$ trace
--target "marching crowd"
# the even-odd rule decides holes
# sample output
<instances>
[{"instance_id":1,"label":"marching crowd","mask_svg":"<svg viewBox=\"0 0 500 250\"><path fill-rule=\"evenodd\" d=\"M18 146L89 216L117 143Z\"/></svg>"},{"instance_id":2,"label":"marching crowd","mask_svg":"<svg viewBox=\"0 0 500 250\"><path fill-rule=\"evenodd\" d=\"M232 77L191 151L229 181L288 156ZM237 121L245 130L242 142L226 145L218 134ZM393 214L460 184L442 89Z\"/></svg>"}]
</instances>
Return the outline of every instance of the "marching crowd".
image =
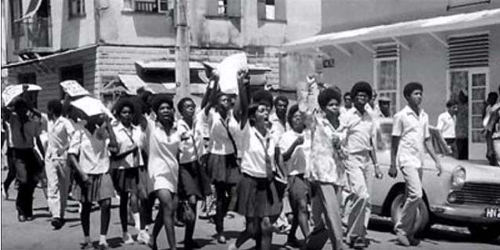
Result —
<instances>
[{"instance_id":1,"label":"marching crowd","mask_svg":"<svg viewBox=\"0 0 500 250\"><path fill-rule=\"evenodd\" d=\"M3 111L2 127L8 141L8 154L9 175L2 189L5 193L15 177L19 184L16 205L20 222L33 220L33 192L44 170L47 180L47 200L52 217L51 225L56 229L63 227L66 202L70 190L72 198L80 202L80 216L84 239L82 249L92 248L90 233L90 216L94 202L100 205L100 250L108 247L106 239L111 214L111 198L118 194L120 198L119 210L124 245L135 242L128 230L129 208L139 231L137 241L156 249L158 234L164 226L170 249L176 249L174 224L181 213L185 224L184 249L199 248L193 237L197 215L197 202L212 194L216 198L214 222L217 242L225 245L224 220L229 210L245 216L245 229L226 248L238 249L248 240L255 239L256 249L270 249L277 220L290 218L291 224L286 246L320 250L329 238L334 249L352 248L361 249L368 247L367 228L371 212L370 195L372 178L384 178L376 158L374 143L376 138L378 117L389 117L389 107L381 100L379 109L374 107L372 86L365 82L355 82L351 91L343 96L338 88L324 88L316 95L308 94L307 99L313 98L317 109L299 103L289 107L289 100L284 96L273 97L271 93L263 90L250 94L248 73L238 72L239 95L221 93L216 75L211 80L199 109L189 96L174 104L170 96L142 91L135 97L122 97L113 107L114 120L103 114L90 117L64 100L53 100L48 103L48 146L37 146L42 129L39 112L25 99L19 98ZM439 175L441 166L430 141L428 116L421 108L423 86L413 81L404 87L404 96L409 104L393 117L391 165L388 175L394 177L400 172L406 181L407 195L402 215L395 227L398 242L404 246L418 245L413 226L418 205L422 200L422 172L423 156L427 151L434 159ZM156 198L160 202L156 219L152 219L152 209ZM301 243L295 236L299 227L306 241ZM33 150L37 147L44 160ZM146 226L155 223L150 231Z\"/></svg>"}]
</instances>

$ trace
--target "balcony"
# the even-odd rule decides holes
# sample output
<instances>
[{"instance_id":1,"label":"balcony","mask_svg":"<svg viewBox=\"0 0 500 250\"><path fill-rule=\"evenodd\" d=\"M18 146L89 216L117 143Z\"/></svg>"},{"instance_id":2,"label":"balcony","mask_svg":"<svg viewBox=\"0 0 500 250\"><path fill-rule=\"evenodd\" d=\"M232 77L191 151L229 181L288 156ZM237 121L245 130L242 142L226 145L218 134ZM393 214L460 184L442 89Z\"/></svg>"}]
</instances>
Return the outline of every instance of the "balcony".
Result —
<instances>
[{"instance_id":1,"label":"balcony","mask_svg":"<svg viewBox=\"0 0 500 250\"><path fill-rule=\"evenodd\" d=\"M14 35L15 46L15 50L17 54L31 53L48 53L53 52L52 43L52 30L51 21L49 17L39 17L35 16L35 17L28 18L15 21L13 33Z\"/></svg>"}]
</instances>

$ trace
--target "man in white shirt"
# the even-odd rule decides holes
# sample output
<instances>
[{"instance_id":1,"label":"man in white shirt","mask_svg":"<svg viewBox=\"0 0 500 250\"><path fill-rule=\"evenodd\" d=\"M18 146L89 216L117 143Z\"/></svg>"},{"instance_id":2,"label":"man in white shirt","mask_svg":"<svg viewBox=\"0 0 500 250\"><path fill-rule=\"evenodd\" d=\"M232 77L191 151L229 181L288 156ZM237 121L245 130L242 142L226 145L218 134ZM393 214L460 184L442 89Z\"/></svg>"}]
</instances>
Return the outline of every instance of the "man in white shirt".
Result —
<instances>
[{"instance_id":1,"label":"man in white shirt","mask_svg":"<svg viewBox=\"0 0 500 250\"><path fill-rule=\"evenodd\" d=\"M441 133L442 136L445 140L448 146L452 152L456 152L455 145L455 134L456 118L456 114L458 110L458 103L454 100L450 100L446 103L447 111L439 115L437 123L437 128Z\"/></svg>"},{"instance_id":2,"label":"man in white shirt","mask_svg":"<svg viewBox=\"0 0 500 250\"><path fill-rule=\"evenodd\" d=\"M420 83L413 82L407 84L404 89L404 96L408 103L408 105L395 115L394 119L392 136L391 165L388 173L390 177L396 178L398 166L406 183L406 199L403 207L401 216L395 224L395 231L397 235L397 239L400 244L405 246L418 245L419 241L414 238L414 230L412 230L417 214L417 209L423 200L422 181L422 174L425 152L428 152L434 161L439 176L442 170L440 162L433 148L430 136L427 114L423 111L421 107L423 87Z\"/></svg>"},{"instance_id":3,"label":"man in white shirt","mask_svg":"<svg viewBox=\"0 0 500 250\"><path fill-rule=\"evenodd\" d=\"M350 92L346 92L343 97L344 101L344 105L340 107L340 113L341 115L345 113L351 109L353 108L352 101L351 93Z\"/></svg>"},{"instance_id":4,"label":"man in white shirt","mask_svg":"<svg viewBox=\"0 0 500 250\"><path fill-rule=\"evenodd\" d=\"M67 153L69 146L71 137L74 131L73 126L70 121L61 115L62 111L62 103L58 100L51 100L48 104L48 117L50 121L47 132L48 142L47 151L45 161L45 167L47 178L47 202L53 217L51 223L55 230L62 228L64 222L64 215L69 189L70 169L67 165Z\"/></svg>"}]
</instances>

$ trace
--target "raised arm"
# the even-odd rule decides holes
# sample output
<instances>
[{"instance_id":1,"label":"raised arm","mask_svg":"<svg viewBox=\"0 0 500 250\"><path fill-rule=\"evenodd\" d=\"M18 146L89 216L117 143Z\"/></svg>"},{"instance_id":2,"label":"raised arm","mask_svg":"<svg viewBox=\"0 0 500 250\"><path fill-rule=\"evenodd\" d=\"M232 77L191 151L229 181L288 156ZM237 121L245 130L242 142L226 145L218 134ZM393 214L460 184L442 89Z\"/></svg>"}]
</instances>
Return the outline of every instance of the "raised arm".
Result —
<instances>
[{"instance_id":1,"label":"raised arm","mask_svg":"<svg viewBox=\"0 0 500 250\"><path fill-rule=\"evenodd\" d=\"M250 81L249 77L248 72L244 71L239 71L237 79L238 79L238 85L239 93L236 102L233 114L235 118L240 124L240 129L243 129L247 121L248 117L248 108L250 104L250 96L249 85Z\"/></svg>"},{"instance_id":2,"label":"raised arm","mask_svg":"<svg viewBox=\"0 0 500 250\"><path fill-rule=\"evenodd\" d=\"M203 110L204 108L205 115L208 115L211 108L216 105L217 100L216 99L217 95L218 81L218 76L215 72L210 80L205 94L202 100L201 107Z\"/></svg>"}]
</instances>

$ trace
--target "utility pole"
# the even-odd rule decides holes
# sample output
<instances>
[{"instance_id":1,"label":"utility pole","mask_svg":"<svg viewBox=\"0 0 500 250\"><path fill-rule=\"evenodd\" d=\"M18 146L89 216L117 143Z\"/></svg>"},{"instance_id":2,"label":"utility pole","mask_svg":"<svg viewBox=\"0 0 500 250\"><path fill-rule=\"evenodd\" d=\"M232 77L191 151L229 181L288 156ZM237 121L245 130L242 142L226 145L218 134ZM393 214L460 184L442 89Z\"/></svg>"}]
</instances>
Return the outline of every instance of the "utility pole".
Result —
<instances>
[{"instance_id":1,"label":"utility pole","mask_svg":"<svg viewBox=\"0 0 500 250\"><path fill-rule=\"evenodd\" d=\"M188 0L176 0L176 8L175 6L176 15L173 16L176 18L175 22L177 35L176 36L175 60L176 66L175 70L176 88L176 94L174 99L176 103L181 99L190 95L190 78L189 59L190 51L189 30L187 14L187 5Z\"/></svg>"}]
</instances>

